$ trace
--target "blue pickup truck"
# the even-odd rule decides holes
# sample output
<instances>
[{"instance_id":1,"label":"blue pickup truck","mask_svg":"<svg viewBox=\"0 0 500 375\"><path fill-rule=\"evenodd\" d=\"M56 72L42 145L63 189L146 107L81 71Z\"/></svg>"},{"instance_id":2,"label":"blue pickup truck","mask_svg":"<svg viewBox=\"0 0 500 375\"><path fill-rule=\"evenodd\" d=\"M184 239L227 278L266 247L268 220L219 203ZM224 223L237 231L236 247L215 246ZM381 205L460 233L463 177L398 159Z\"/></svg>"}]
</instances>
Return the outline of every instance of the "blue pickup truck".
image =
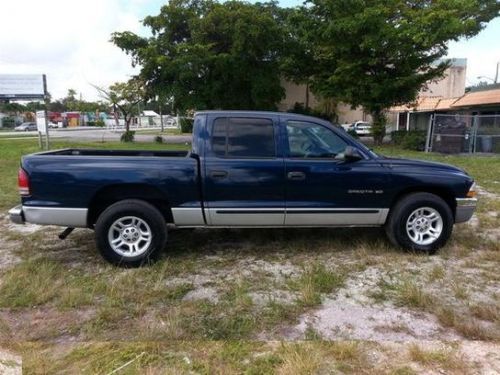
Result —
<instances>
[{"instance_id":1,"label":"blue pickup truck","mask_svg":"<svg viewBox=\"0 0 500 375\"><path fill-rule=\"evenodd\" d=\"M10 210L11 220L16 223L26 222L67 227L63 237L76 227L94 228L97 246L105 259L117 265L138 266L155 260L166 245L168 224L178 227L310 227L384 226L389 240L395 245L403 248L432 253L445 244L452 232L453 224L470 220L477 203L474 180L461 169L448 165L430 162L389 158L378 155L352 138L340 128L320 119L287 113L240 111L206 111L195 114L192 147L190 152L69 149L38 153L22 157L18 180L22 204Z\"/></svg>"}]
</instances>

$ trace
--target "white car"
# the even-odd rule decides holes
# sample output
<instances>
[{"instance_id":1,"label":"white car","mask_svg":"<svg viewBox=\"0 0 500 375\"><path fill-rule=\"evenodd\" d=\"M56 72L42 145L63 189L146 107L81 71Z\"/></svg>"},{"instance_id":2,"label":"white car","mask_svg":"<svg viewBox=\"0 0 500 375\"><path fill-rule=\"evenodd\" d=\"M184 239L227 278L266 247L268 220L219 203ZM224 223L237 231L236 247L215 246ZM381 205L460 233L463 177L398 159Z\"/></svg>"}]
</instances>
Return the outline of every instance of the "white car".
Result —
<instances>
[{"instance_id":1,"label":"white car","mask_svg":"<svg viewBox=\"0 0 500 375\"><path fill-rule=\"evenodd\" d=\"M349 128L354 130L358 136L366 136L371 135L372 131L372 125L367 122L362 121L358 121L354 123L353 123L351 128Z\"/></svg>"}]
</instances>

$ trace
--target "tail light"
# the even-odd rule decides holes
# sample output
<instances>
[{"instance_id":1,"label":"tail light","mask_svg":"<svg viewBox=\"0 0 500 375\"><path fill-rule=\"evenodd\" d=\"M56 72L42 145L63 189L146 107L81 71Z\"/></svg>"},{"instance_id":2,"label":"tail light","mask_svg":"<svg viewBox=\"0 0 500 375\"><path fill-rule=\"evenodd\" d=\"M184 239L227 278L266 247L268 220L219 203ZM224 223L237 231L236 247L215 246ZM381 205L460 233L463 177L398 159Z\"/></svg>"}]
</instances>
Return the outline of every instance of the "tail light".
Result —
<instances>
[{"instance_id":1,"label":"tail light","mask_svg":"<svg viewBox=\"0 0 500 375\"><path fill-rule=\"evenodd\" d=\"M18 174L18 190L20 195L23 196L29 196L30 194L30 186L29 177L27 173L21 168L20 167Z\"/></svg>"}]
</instances>

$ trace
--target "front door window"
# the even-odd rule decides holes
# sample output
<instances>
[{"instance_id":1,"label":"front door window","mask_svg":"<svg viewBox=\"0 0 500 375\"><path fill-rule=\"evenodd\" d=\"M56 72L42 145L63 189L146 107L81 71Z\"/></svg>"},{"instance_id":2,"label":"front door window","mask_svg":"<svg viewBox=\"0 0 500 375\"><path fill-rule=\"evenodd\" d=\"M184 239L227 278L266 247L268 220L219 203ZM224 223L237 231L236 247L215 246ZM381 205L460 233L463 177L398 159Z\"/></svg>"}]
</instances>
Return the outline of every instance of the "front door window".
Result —
<instances>
[{"instance_id":1,"label":"front door window","mask_svg":"<svg viewBox=\"0 0 500 375\"><path fill-rule=\"evenodd\" d=\"M294 158L334 158L343 153L347 145L345 141L329 129L321 125L307 122L297 121L288 121L286 126L288 137L289 157Z\"/></svg>"}]
</instances>

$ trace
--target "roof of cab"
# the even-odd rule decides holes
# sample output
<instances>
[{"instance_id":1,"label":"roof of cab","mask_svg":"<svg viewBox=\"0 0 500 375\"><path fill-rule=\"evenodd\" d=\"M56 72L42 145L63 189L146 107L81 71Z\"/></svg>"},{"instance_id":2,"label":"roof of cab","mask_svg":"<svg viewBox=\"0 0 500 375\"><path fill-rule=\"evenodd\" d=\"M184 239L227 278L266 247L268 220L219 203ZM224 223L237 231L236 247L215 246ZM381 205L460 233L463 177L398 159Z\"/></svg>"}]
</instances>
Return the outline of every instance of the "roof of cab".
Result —
<instances>
[{"instance_id":1,"label":"roof of cab","mask_svg":"<svg viewBox=\"0 0 500 375\"><path fill-rule=\"evenodd\" d=\"M308 121L312 121L331 125L331 122L325 120L320 118L305 115L286 112L260 111L242 110L203 110L195 113L195 115L218 115L226 117L233 115L242 116L248 115L249 116L258 116L260 117L268 115L269 116L280 116L289 119Z\"/></svg>"}]
</instances>

